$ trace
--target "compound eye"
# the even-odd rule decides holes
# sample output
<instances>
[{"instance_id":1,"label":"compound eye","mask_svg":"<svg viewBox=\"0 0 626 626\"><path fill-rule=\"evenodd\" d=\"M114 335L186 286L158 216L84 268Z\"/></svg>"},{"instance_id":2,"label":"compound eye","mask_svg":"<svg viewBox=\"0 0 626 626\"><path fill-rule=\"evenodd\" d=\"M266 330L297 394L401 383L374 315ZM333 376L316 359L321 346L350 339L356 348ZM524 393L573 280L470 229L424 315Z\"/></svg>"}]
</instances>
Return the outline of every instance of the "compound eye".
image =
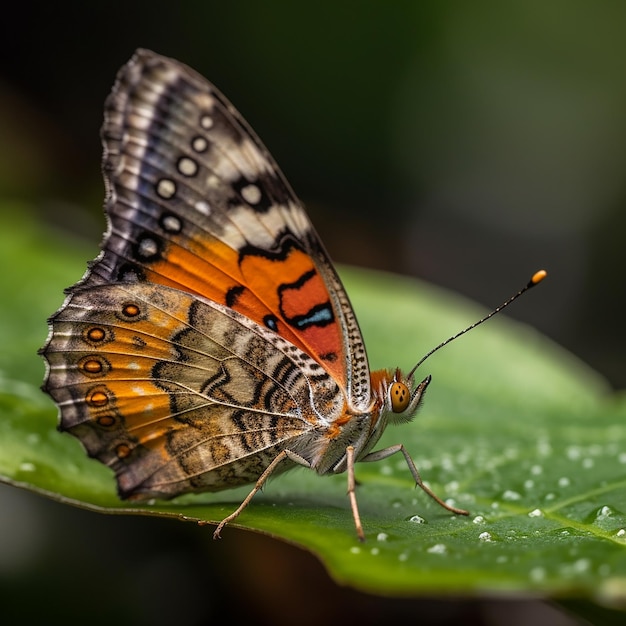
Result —
<instances>
[{"instance_id":1,"label":"compound eye","mask_svg":"<svg viewBox=\"0 0 626 626\"><path fill-rule=\"evenodd\" d=\"M410 400L410 392L407 386L403 382L394 381L391 385L389 390L391 402L391 407L394 413L401 413L405 411L409 404Z\"/></svg>"}]
</instances>

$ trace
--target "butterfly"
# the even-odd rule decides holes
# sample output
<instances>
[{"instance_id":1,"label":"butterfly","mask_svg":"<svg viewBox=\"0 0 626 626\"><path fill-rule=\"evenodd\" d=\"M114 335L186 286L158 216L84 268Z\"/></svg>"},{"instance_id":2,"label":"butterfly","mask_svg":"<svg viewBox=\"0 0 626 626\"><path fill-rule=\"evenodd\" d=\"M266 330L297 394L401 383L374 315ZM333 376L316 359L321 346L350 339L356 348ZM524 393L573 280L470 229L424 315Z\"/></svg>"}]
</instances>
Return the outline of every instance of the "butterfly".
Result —
<instances>
[{"instance_id":1,"label":"butterfly","mask_svg":"<svg viewBox=\"0 0 626 626\"><path fill-rule=\"evenodd\" d=\"M411 421L423 398L431 377L415 382L413 369L408 375L397 369L370 371L363 339L352 306L334 267L304 209L266 148L233 106L212 84L183 63L140 49L120 71L106 105L102 133L107 225L101 252L78 283L69 289L63 306L50 319L49 337L41 352L48 365L43 388L59 406L60 428L78 438L88 453L115 471L120 498L138 501L254 485L240 506L217 526L214 537L244 509L269 476L301 465L323 475L347 472L349 500L358 539L365 539L355 494L355 461L379 461L397 453L402 454L417 485L449 512L469 514L444 502L425 485L404 445L374 449L387 425Z\"/></svg>"}]
</instances>

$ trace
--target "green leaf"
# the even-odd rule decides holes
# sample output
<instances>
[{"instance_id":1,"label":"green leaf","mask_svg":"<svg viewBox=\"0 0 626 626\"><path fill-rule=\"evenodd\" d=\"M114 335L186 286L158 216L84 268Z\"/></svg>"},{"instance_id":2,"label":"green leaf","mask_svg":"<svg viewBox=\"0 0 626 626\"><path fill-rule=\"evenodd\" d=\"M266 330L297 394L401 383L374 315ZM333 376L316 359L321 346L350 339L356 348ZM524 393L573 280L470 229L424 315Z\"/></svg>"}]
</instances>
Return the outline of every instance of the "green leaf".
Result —
<instances>
[{"instance_id":1,"label":"green leaf","mask_svg":"<svg viewBox=\"0 0 626 626\"><path fill-rule=\"evenodd\" d=\"M423 409L412 424L387 429L380 446L403 443L415 459L424 479L438 494L471 511L469 518L450 515L413 486L409 471L400 454L383 462L357 465L359 507L368 541L358 543L346 495L346 475L321 477L300 468L274 479L233 524L292 542L316 553L336 580L366 591L384 594L527 592L563 596L574 593L615 606L626 601L626 407L621 396L612 395L600 376L532 330L500 316L434 355L420 370L434 376ZM14 207L0 236L0 264L11 269L0 276L2 292L13 294L10 305L0 312L1 367L0 480L61 501L100 511L170 516L214 523L230 513L250 490L244 488L140 506L118 501L112 472L85 455L77 439L56 432L56 408L38 389L44 366L35 353L46 337L46 317L62 304L62 288L76 281L97 249L44 230L19 207ZM480 317L482 311L466 301L418 281L346 268L342 273L365 336L372 366L409 368L432 346ZM231 541L227 526L222 541ZM537 289L549 289L549 280Z\"/></svg>"}]
</instances>

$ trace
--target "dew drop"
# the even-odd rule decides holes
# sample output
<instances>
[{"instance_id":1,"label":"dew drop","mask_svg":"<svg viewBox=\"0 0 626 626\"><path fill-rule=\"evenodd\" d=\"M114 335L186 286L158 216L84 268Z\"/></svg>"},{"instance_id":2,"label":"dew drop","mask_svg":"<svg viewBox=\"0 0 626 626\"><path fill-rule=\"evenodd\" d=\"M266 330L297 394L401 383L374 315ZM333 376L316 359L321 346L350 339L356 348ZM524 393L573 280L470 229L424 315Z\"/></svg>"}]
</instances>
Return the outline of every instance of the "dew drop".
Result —
<instances>
[{"instance_id":1,"label":"dew drop","mask_svg":"<svg viewBox=\"0 0 626 626\"><path fill-rule=\"evenodd\" d=\"M419 515L413 515L407 520L410 522L418 524L423 524L427 523L425 519Z\"/></svg>"},{"instance_id":2,"label":"dew drop","mask_svg":"<svg viewBox=\"0 0 626 626\"><path fill-rule=\"evenodd\" d=\"M492 542L492 537L490 533L485 531L486 532L482 532L479 536L479 540L483 542Z\"/></svg>"},{"instance_id":3,"label":"dew drop","mask_svg":"<svg viewBox=\"0 0 626 626\"><path fill-rule=\"evenodd\" d=\"M426 552L433 554L445 554L447 551L447 547L443 544L435 544L426 550L428 551Z\"/></svg>"},{"instance_id":4,"label":"dew drop","mask_svg":"<svg viewBox=\"0 0 626 626\"><path fill-rule=\"evenodd\" d=\"M613 515L613 511L610 507L605 505L600 508L596 513L596 521L601 521L605 520Z\"/></svg>"},{"instance_id":5,"label":"dew drop","mask_svg":"<svg viewBox=\"0 0 626 626\"><path fill-rule=\"evenodd\" d=\"M546 576L546 572L544 568L540 567L535 567L530 570L529 574L529 578L534 582L542 582Z\"/></svg>"},{"instance_id":6,"label":"dew drop","mask_svg":"<svg viewBox=\"0 0 626 626\"><path fill-rule=\"evenodd\" d=\"M454 471L455 467L453 459L449 457L445 457L441 460L440 467L446 471L450 472Z\"/></svg>"},{"instance_id":7,"label":"dew drop","mask_svg":"<svg viewBox=\"0 0 626 626\"><path fill-rule=\"evenodd\" d=\"M626 529L622 528L621 529L617 531L616 536L622 538L622 537L626 537Z\"/></svg>"},{"instance_id":8,"label":"dew drop","mask_svg":"<svg viewBox=\"0 0 626 626\"><path fill-rule=\"evenodd\" d=\"M525 489L530 490L534 488L535 484L533 480L531 479L527 479L524 483L524 487Z\"/></svg>"},{"instance_id":9,"label":"dew drop","mask_svg":"<svg viewBox=\"0 0 626 626\"><path fill-rule=\"evenodd\" d=\"M536 476L542 474L543 470L542 466L538 465L533 465L530 469L531 474Z\"/></svg>"},{"instance_id":10,"label":"dew drop","mask_svg":"<svg viewBox=\"0 0 626 626\"><path fill-rule=\"evenodd\" d=\"M539 517L543 517L543 512L539 509L538 508L533 510L528 513L528 517L534 518Z\"/></svg>"},{"instance_id":11,"label":"dew drop","mask_svg":"<svg viewBox=\"0 0 626 626\"><path fill-rule=\"evenodd\" d=\"M360 547L356 546L352 546L350 549L350 553L353 554L360 554L361 550Z\"/></svg>"},{"instance_id":12,"label":"dew drop","mask_svg":"<svg viewBox=\"0 0 626 626\"><path fill-rule=\"evenodd\" d=\"M582 453L580 448L576 446L571 446L567 448L566 454L568 458L569 459L573 461L577 460L581 457Z\"/></svg>"},{"instance_id":13,"label":"dew drop","mask_svg":"<svg viewBox=\"0 0 626 626\"><path fill-rule=\"evenodd\" d=\"M564 577L570 577L585 573L590 569L591 563L590 559L584 558L580 558L572 563L563 565L561 569L561 572Z\"/></svg>"},{"instance_id":14,"label":"dew drop","mask_svg":"<svg viewBox=\"0 0 626 626\"><path fill-rule=\"evenodd\" d=\"M398 555L398 560L403 562L408 560L408 554L403 552Z\"/></svg>"},{"instance_id":15,"label":"dew drop","mask_svg":"<svg viewBox=\"0 0 626 626\"><path fill-rule=\"evenodd\" d=\"M567 477L561 477L560 479L559 477L558 483L559 487L566 487L570 485L570 479Z\"/></svg>"},{"instance_id":16,"label":"dew drop","mask_svg":"<svg viewBox=\"0 0 626 626\"><path fill-rule=\"evenodd\" d=\"M502 499L508 501L516 501L521 499L521 495L519 493L512 490L506 490L502 495Z\"/></svg>"},{"instance_id":17,"label":"dew drop","mask_svg":"<svg viewBox=\"0 0 626 626\"><path fill-rule=\"evenodd\" d=\"M379 554L380 553L380 549L378 547L374 547L370 549L370 554L374 555L374 556Z\"/></svg>"},{"instance_id":18,"label":"dew drop","mask_svg":"<svg viewBox=\"0 0 626 626\"><path fill-rule=\"evenodd\" d=\"M24 472L33 472L37 469L36 468L35 464L31 462L22 462L19 467L20 470Z\"/></svg>"},{"instance_id":19,"label":"dew drop","mask_svg":"<svg viewBox=\"0 0 626 626\"><path fill-rule=\"evenodd\" d=\"M383 532L379 532L376 538L378 540L376 541L384 542L388 540L388 534Z\"/></svg>"},{"instance_id":20,"label":"dew drop","mask_svg":"<svg viewBox=\"0 0 626 626\"><path fill-rule=\"evenodd\" d=\"M582 467L585 469L589 469L593 467L594 465L594 459L588 457L582 460Z\"/></svg>"},{"instance_id":21,"label":"dew drop","mask_svg":"<svg viewBox=\"0 0 626 626\"><path fill-rule=\"evenodd\" d=\"M472 520L474 524L483 524L485 521L484 517L481 515L477 515Z\"/></svg>"}]
</instances>

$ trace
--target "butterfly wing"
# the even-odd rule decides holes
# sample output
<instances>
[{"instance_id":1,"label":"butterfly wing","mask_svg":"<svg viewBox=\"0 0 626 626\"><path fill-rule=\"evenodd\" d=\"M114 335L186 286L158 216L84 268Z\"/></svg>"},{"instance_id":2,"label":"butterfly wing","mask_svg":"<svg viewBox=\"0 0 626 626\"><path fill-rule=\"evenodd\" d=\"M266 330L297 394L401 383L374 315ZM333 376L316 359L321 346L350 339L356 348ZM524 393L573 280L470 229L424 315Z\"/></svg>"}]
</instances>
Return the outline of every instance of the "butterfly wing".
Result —
<instances>
[{"instance_id":1,"label":"butterfly wing","mask_svg":"<svg viewBox=\"0 0 626 626\"><path fill-rule=\"evenodd\" d=\"M275 332L311 356L339 383L353 409L364 409L371 404L369 370L364 345L351 305L331 262L302 207L270 154L232 105L214 86L185 65L141 49L121 71L106 106L103 140L105 149L104 172L107 189L106 211L109 223L101 253L79 285L84 286L137 281L170 286L224 305Z\"/></svg>"},{"instance_id":2,"label":"butterfly wing","mask_svg":"<svg viewBox=\"0 0 626 626\"><path fill-rule=\"evenodd\" d=\"M141 49L121 71L106 105L103 132L107 227L101 253L50 321L51 332L42 353L49 364L44 388L60 406L61 428L77 436L90 454L115 469L122 497L172 496L189 491L217 490L254 480L282 448L320 454L319 431L354 411L365 411L371 405L369 369L359 328L344 289L303 208L264 146L225 97L202 77L180 63Z\"/></svg>"},{"instance_id":3,"label":"butterfly wing","mask_svg":"<svg viewBox=\"0 0 626 626\"><path fill-rule=\"evenodd\" d=\"M254 481L282 448L304 446L320 423L320 414L335 415L343 409L343 400L335 382L316 361L269 330L223 306L165 286L143 283L127 285L105 285L78 289L54 319L54 333L45 351L50 371L47 389L62 409L62 428L79 437L89 454L111 467L116 473L121 497L170 497L190 491L214 491ZM311 402L311 388L315 390L315 408Z\"/></svg>"}]
</instances>

